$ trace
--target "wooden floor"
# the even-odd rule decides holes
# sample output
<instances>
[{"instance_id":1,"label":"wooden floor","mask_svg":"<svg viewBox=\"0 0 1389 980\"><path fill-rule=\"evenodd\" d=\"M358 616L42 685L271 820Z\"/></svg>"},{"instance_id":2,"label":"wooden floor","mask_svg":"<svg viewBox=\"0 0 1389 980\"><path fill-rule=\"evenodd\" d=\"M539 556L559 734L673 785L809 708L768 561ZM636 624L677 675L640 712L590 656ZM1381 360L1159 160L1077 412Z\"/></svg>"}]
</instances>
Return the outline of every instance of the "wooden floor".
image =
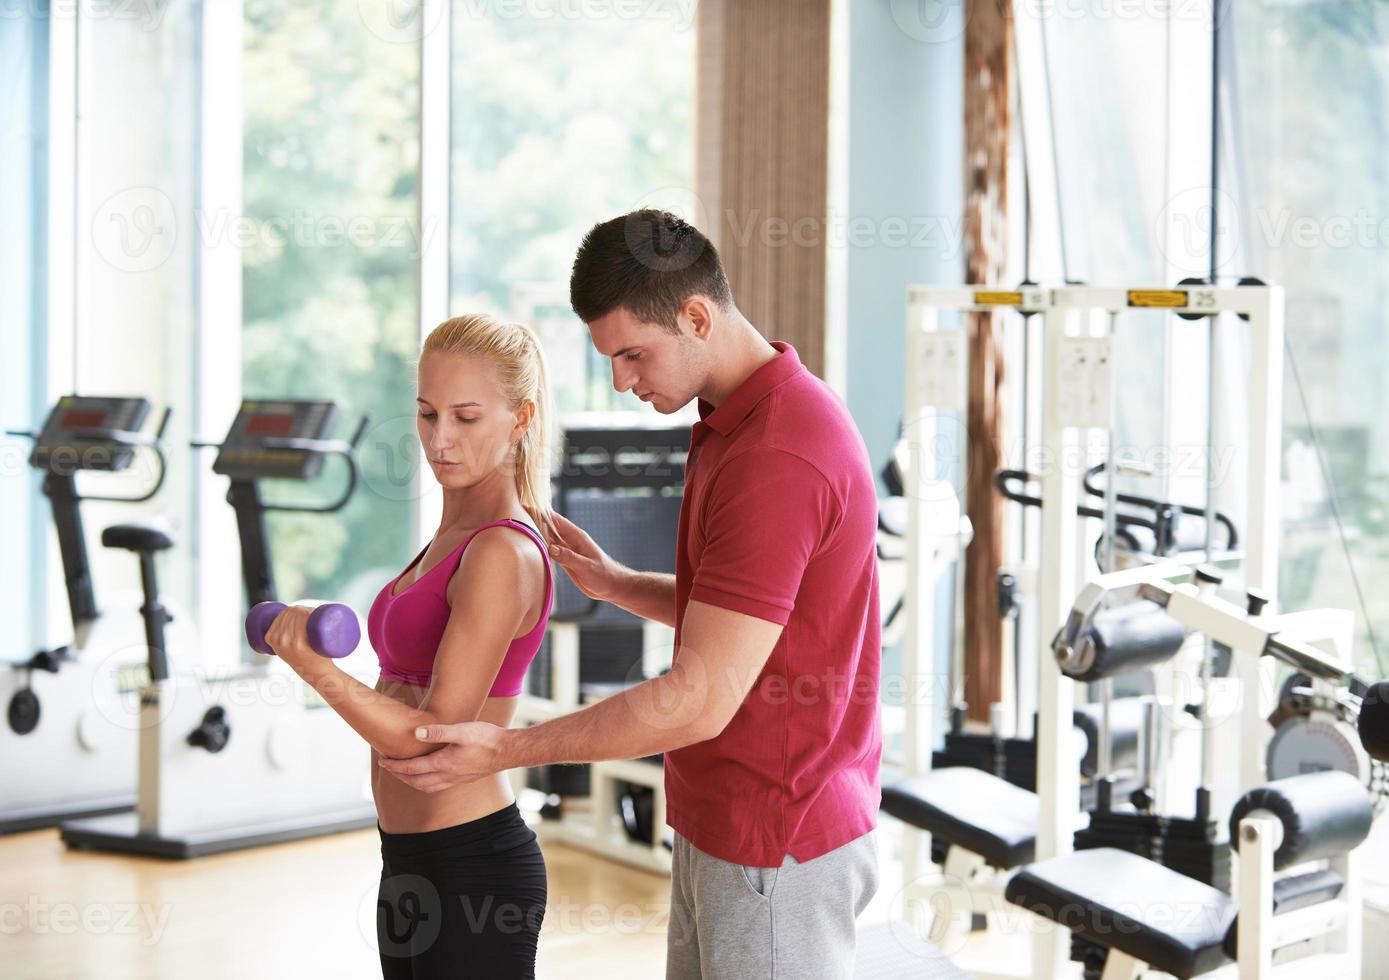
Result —
<instances>
[{"instance_id":1,"label":"wooden floor","mask_svg":"<svg viewBox=\"0 0 1389 980\"><path fill-rule=\"evenodd\" d=\"M374 829L185 862L67 851L53 830L0 837L0 975L7 980L57 980L61 978L212 978L380 980L374 933L376 889L380 871L379 840ZM621 866L563 846L545 844L550 898L540 942L538 973L542 978L661 977L664 971L669 879Z\"/></svg>"},{"instance_id":2,"label":"wooden floor","mask_svg":"<svg viewBox=\"0 0 1389 980\"><path fill-rule=\"evenodd\" d=\"M212 978L374 980L380 977L375 941L375 900L380 870L379 839L374 829L183 862L65 850L55 829L0 838L0 980L99 980ZM663 977L670 880L546 840L543 846L549 877L549 899L540 941L537 973L541 980L659 978ZM879 829L880 880L877 895L859 920L860 930L901 915L900 825L885 819ZM1003 933L979 933L943 950L953 958L994 963L1026 964L1027 929L1005 929ZM917 980L934 975L921 962L908 960L906 972L892 974Z\"/></svg>"}]
</instances>

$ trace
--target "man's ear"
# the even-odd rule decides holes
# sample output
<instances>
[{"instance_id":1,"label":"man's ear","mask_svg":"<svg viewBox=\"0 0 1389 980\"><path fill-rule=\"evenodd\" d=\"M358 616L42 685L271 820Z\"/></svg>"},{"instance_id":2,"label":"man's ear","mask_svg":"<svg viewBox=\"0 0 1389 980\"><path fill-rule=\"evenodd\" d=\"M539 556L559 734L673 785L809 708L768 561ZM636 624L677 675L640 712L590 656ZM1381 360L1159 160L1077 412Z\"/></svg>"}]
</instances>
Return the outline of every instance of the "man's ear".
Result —
<instances>
[{"instance_id":1,"label":"man's ear","mask_svg":"<svg viewBox=\"0 0 1389 980\"><path fill-rule=\"evenodd\" d=\"M688 321L693 335L698 339L708 341L712 332L714 320L714 304L709 298L699 294L694 294L685 301L680 310L680 315Z\"/></svg>"}]
</instances>

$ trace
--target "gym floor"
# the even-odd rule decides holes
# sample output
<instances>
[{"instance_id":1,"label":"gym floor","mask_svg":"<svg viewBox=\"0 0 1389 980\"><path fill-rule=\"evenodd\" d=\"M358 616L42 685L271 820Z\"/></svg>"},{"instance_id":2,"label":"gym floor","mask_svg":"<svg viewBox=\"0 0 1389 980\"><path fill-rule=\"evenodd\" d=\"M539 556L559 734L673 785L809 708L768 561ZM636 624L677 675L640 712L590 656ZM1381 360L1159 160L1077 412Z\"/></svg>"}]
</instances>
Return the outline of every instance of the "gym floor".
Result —
<instances>
[{"instance_id":1,"label":"gym floor","mask_svg":"<svg viewBox=\"0 0 1389 980\"><path fill-rule=\"evenodd\" d=\"M374 937L376 882L380 872L379 841L374 829L183 862L66 851L54 829L0 838L0 909L5 909L3 974L10 980L48 980L59 977L100 977L104 980L144 977L333 977L342 980L375 980L380 977ZM658 977L663 973L669 880L558 845L545 845L550 880L549 904L539 950L538 973L545 978L592 978L621 962L624 976Z\"/></svg>"},{"instance_id":2,"label":"gym floor","mask_svg":"<svg viewBox=\"0 0 1389 980\"><path fill-rule=\"evenodd\" d=\"M65 850L55 829L0 837L0 927L6 980L99 977L103 980L194 976L216 978L334 977L338 980L375 980L380 976L374 941L375 882L380 872L376 831L361 831L184 862ZM669 879L548 842L543 846L549 872L549 904L539 946L538 977L551 980L612 975L616 964L621 977L660 978L664 972ZM900 902L901 872L895 871L898 827L884 820L879 839L883 877L877 897L862 918L863 925L885 920ZM1015 940L990 940L988 958L1027 954ZM964 955L979 954L971 938Z\"/></svg>"}]
</instances>

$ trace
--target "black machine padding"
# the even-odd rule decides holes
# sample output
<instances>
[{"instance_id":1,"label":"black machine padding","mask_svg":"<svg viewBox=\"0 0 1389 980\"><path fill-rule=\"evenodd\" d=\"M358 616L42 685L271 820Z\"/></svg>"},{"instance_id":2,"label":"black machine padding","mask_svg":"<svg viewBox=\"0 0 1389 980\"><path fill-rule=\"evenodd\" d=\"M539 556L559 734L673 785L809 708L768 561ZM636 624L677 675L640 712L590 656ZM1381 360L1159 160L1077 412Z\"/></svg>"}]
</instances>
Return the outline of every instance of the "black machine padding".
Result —
<instances>
[{"instance_id":1,"label":"black machine padding","mask_svg":"<svg viewBox=\"0 0 1389 980\"><path fill-rule=\"evenodd\" d=\"M169 549L174 546L174 541L166 530L157 526L128 523L108 527L103 530L101 540L104 547L129 550L135 552L155 552Z\"/></svg>"},{"instance_id":2,"label":"black machine padding","mask_svg":"<svg viewBox=\"0 0 1389 980\"><path fill-rule=\"evenodd\" d=\"M1037 795L989 773L966 765L932 770L883 789L882 810L946 842L982 856L988 865L1005 871L1030 862L1034 855L1038 808Z\"/></svg>"},{"instance_id":3,"label":"black machine padding","mask_svg":"<svg viewBox=\"0 0 1389 980\"><path fill-rule=\"evenodd\" d=\"M1142 697L1119 697L1111 699L1110 718L1111 761L1114 769L1130 768L1137 765L1140 735L1144 719L1144 705L1149 699ZM1081 773L1089 778L1097 775L1102 709L1100 701L1077 705L1074 710L1073 723L1086 737L1086 752L1081 764Z\"/></svg>"},{"instance_id":4,"label":"black machine padding","mask_svg":"<svg viewBox=\"0 0 1389 980\"><path fill-rule=\"evenodd\" d=\"M1356 777L1337 769L1283 778L1250 790L1241 797L1233 809L1230 820L1231 841L1239 841L1239 822L1254 810L1267 810L1282 822L1283 840L1274 855L1275 871L1305 861L1316 860L1344 854L1359 845L1369 833L1373 816L1373 802L1367 790Z\"/></svg>"},{"instance_id":5,"label":"black machine padding","mask_svg":"<svg viewBox=\"0 0 1389 980\"><path fill-rule=\"evenodd\" d=\"M1228 961L1222 945L1235 917L1235 902L1223 892L1144 858L1113 848L1100 848L1061 855L1021 869L1007 882L1005 899L1054 922L1099 945L1120 950L1182 980L1213 970Z\"/></svg>"},{"instance_id":6,"label":"black machine padding","mask_svg":"<svg viewBox=\"0 0 1389 980\"><path fill-rule=\"evenodd\" d=\"M1358 730L1363 747L1371 757L1380 761L1389 762L1389 681L1381 681L1369 687L1364 695L1358 719Z\"/></svg>"},{"instance_id":7,"label":"black machine padding","mask_svg":"<svg viewBox=\"0 0 1389 980\"><path fill-rule=\"evenodd\" d=\"M1094 681L1147 668L1166 661L1176 654L1185 640L1185 630L1181 624L1156 603L1148 600L1138 600L1134 602L1099 611L1093 616L1080 641L1091 645L1094 655L1093 663L1081 674L1067 672L1077 680Z\"/></svg>"}]
</instances>

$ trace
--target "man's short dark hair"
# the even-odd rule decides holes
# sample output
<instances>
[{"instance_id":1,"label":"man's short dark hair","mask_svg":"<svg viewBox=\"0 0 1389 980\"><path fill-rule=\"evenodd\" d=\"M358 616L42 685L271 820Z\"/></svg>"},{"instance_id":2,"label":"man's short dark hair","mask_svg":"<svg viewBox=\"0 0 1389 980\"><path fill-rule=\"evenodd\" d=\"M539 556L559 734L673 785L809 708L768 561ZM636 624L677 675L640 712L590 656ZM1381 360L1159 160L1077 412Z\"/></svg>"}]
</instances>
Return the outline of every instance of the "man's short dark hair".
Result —
<instances>
[{"instance_id":1,"label":"man's short dark hair","mask_svg":"<svg viewBox=\"0 0 1389 980\"><path fill-rule=\"evenodd\" d=\"M662 210L641 209L595 225L583 239L573 264L570 284L571 306L579 318L587 324L623 307L639 320L658 324L677 332L677 313L690 296L701 293L725 309L732 301L730 286L716 250L707 237L683 219Z\"/></svg>"}]
</instances>

